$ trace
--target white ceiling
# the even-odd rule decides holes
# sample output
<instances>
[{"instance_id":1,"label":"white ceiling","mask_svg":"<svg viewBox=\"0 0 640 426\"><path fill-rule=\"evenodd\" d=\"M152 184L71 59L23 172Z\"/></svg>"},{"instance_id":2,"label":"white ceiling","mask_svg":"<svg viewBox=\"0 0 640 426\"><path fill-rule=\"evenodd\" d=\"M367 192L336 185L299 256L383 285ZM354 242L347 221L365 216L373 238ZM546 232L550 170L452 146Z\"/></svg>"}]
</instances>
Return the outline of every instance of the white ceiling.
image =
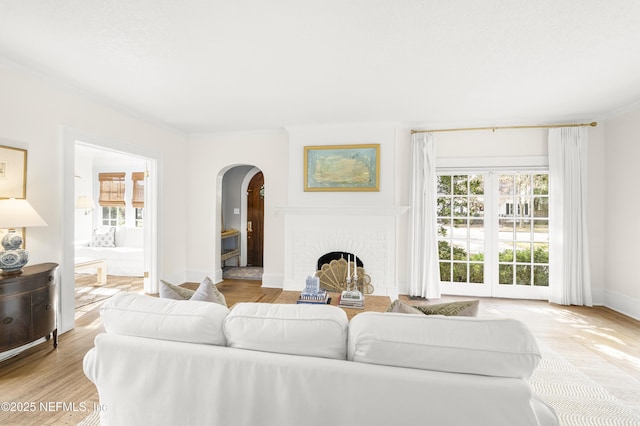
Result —
<instances>
[{"instance_id":1,"label":"white ceiling","mask_svg":"<svg viewBox=\"0 0 640 426\"><path fill-rule=\"evenodd\" d=\"M0 0L0 56L4 61L79 88L124 110L187 132L209 132L281 128L288 126L366 122L395 122L431 126L522 124L595 119L640 102L640 1L634 0L144 0Z\"/></svg>"}]
</instances>

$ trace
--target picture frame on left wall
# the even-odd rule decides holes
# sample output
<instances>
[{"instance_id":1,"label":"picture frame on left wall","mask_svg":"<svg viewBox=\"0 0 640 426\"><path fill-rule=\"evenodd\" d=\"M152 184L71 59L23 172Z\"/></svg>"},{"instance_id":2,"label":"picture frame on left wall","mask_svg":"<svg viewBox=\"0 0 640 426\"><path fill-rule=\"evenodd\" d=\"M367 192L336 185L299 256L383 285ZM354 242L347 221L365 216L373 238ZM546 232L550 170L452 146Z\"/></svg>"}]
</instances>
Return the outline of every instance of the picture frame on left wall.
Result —
<instances>
[{"instance_id":1,"label":"picture frame on left wall","mask_svg":"<svg viewBox=\"0 0 640 426\"><path fill-rule=\"evenodd\" d=\"M26 198L26 172L27 150L3 145L0 145L0 199L14 198L18 199L22 199Z\"/></svg>"}]
</instances>

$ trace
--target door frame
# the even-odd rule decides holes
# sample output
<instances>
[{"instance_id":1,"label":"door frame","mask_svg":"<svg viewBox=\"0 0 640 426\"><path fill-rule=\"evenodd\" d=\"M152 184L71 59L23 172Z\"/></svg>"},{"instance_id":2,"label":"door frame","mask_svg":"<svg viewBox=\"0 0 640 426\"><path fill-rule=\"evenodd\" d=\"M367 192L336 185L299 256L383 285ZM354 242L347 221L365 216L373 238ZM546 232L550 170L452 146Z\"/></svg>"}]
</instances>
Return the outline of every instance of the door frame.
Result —
<instances>
[{"instance_id":1,"label":"door frame","mask_svg":"<svg viewBox=\"0 0 640 426\"><path fill-rule=\"evenodd\" d=\"M67 214L75 210L75 153L76 141L95 146L101 149L116 151L145 159L150 165L150 173L155 172L156 178L151 180L148 190L149 201L155 210L155 214L148 214L153 223L145 223L145 270L149 272L149 277L145 278L145 293L157 293L158 259L160 253L156 250L151 250L152 242L154 247L161 247L162 235L158 225L159 205L158 195L161 170L160 154L148 148L140 148L119 142L112 139L98 136L68 126L61 126L61 138L63 142L63 201L61 205L63 251L60 272L62 285L58 288L59 294L58 301L59 323L58 328L60 334L75 328L75 320L74 295L75 291L74 266L74 214ZM155 241L147 240L151 236L155 237Z\"/></svg>"},{"instance_id":2,"label":"door frame","mask_svg":"<svg viewBox=\"0 0 640 426\"><path fill-rule=\"evenodd\" d=\"M436 172L447 174L463 174L486 173L493 178L500 172L517 172L534 173L538 171L548 173L548 156L506 156L504 157L469 158L441 158L437 160ZM440 282L440 287L442 294L476 297L491 297L538 300L548 300L550 287L520 286L515 285L506 287L498 284L497 271L493 271L493 275L489 274L485 268L485 282L481 285L465 283L458 283ZM498 219L493 209L495 202L491 195L485 192L485 219L492 221L489 229L497 229ZM497 253L491 253L485 249L486 261L497 263ZM498 242L497 233L487 236L493 239L492 247L497 247Z\"/></svg>"},{"instance_id":3,"label":"door frame","mask_svg":"<svg viewBox=\"0 0 640 426\"><path fill-rule=\"evenodd\" d=\"M241 194L241 219L240 217L241 226L240 235L241 247L240 266L247 266L247 211L248 210L247 193L250 182L254 176L263 171L257 167L253 167L244 177L240 188Z\"/></svg>"}]
</instances>

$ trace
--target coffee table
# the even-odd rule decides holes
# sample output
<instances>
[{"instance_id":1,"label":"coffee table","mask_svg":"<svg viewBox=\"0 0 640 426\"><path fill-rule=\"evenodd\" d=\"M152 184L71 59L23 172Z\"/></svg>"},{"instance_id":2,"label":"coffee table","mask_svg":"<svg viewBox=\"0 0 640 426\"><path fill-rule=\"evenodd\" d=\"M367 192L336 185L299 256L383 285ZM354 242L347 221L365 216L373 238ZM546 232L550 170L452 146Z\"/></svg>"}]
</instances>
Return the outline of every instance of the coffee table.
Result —
<instances>
[{"instance_id":1,"label":"coffee table","mask_svg":"<svg viewBox=\"0 0 640 426\"><path fill-rule=\"evenodd\" d=\"M107 267L105 259L94 259L86 257L76 257L74 261L74 272L78 272L82 270L92 268L96 268L97 283L101 285L106 284L107 280Z\"/></svg>"},{"instance_id":2,"label":"coffee table","mask_svg":"<svg viewBox=\"0 0 640 426\"><path fill-rule=\"evenodd\" d=\"M364 309L348 308L341 307L346 313L349 320L359 313L367 311L380 312L385 312L391 303L390 297L386 296L366 295L365 298ZM271 303L295 304L300 296L300 291L282 291L281 294ZM331 301L331 305L337 306L338 301L340 294L338 293L330 293Z\"/></svg>"}]
</instances>

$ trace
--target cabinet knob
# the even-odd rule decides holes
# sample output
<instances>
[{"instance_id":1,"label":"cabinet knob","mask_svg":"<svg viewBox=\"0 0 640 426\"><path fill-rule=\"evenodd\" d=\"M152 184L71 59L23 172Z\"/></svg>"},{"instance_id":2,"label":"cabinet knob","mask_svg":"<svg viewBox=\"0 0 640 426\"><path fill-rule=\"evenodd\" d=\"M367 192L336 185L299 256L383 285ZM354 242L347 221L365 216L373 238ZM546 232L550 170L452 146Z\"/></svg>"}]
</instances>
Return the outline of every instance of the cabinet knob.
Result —
<instances>
[{"instance_id":1,"label":"cabinet knob","mask_svg":"<svg viewBox=\"0 0 640 426\"><path fill-rule=\"evenodd\" d=\"M52 306L51 304L47 304L45 308L45 310L50 310Z\"/></svg>"},{"instance_id":2,"label":"cabinet knob","mask_svg":"<svg viewBox=\"0 0 640 426\"><path fill-rule=\"evenodd\" d=\"M7 317L3 319L2 322L5 325L7 325L13 322L13 318L11 317Z\"/></svg>"},{"instance_id":3,"label":"cabinet knob","mask_svg":"<svg viewBox=\"0 0 640 426\"><path fill-rule=\"evenodd\" d=\"M50 282L54 280L54 276L52 275L51 275L48 277Z\"/></svg>"}]
</instances>

